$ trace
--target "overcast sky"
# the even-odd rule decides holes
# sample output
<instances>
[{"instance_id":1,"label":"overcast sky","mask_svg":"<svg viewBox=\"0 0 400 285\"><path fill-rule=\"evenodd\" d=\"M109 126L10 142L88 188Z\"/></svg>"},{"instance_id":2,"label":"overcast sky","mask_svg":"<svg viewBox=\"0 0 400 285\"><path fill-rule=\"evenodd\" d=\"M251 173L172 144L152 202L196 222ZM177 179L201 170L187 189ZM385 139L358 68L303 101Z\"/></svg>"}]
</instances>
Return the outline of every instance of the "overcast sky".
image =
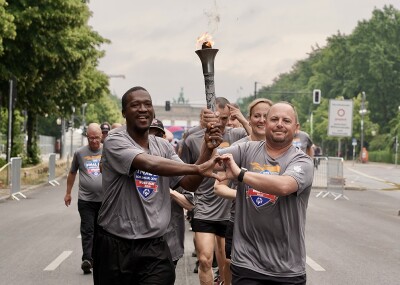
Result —
<instances>
[{"instance_id":1,"label":"overcast sky","mask_svg":"<svg viewBox=\"0 0 400 285\"><path fill-rule=\"evenodd\" d=\"M117 0L113 1L91 0L89 6L93 14L90 23L91 27L112 42L102 47L106 52L106 56L101 60L99 68L110 76L124 75L126 79L110 77L110 90L120 97L130 88L137 85L145 87L152 96L154 105L163 105L166 100L177 99L182 88L186 99L191 103L205 104L205 90L200 58L195 54L197 38L206 31L213 36L214 48L219 49L215 59L215 82L216 96L222 96L234 102L240 97L244 97L254 93L254 81L259 82L258 87L270 84L279 74L289 72L296 61L306 58L314 45L325 46L326 38L338 32L350 34L359 21L371 18L373 9L392 4L396 9L400 9L400 0L282 0L278 1L256 0L180 0L158 1Z\"/></svg>"}]
</instances>

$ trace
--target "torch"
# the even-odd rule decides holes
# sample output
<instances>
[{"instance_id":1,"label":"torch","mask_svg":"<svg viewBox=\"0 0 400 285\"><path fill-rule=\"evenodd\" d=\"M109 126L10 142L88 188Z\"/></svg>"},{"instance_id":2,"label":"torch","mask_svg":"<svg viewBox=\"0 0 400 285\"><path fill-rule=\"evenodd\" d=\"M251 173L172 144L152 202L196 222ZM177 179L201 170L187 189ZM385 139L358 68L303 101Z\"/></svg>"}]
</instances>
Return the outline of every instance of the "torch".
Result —
<instances>
[{"instance_id":1,"label":"torch","mask_svg":"<svg viewBox=\"0 0 400 285\"><path fill-rule=\"evenodd\" d=\"M197 42L202 42L202 45L201 49L195 51L199 57L201 61L205 84L205 90L206 96L207 108L212 110L214 112L216 111L215 96L214 73L214 60L217 53L219 49L213 49L212 46L213 43L211 39L211 36L206 33L200 37Z\"/></svg>"}]
</instances>

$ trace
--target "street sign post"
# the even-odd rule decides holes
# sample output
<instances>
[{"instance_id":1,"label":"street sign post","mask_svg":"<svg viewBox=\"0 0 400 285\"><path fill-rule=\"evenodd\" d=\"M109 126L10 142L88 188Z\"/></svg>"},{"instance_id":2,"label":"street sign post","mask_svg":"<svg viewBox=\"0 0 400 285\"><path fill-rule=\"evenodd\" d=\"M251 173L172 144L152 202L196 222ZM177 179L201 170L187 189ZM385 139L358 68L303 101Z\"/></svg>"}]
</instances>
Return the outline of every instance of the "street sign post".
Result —
<instances>
[{"instance_id":1,"label":"street sign post","mask_svg":"<svg viewBox=\"0 0 400 285\"><path fill-rule=\"evenodd\" d=\"M357 145L357 141L354 137L352 140L353 152L353 165L354 167L355 153L355 148Z\"/></svg>"}]
</instances>

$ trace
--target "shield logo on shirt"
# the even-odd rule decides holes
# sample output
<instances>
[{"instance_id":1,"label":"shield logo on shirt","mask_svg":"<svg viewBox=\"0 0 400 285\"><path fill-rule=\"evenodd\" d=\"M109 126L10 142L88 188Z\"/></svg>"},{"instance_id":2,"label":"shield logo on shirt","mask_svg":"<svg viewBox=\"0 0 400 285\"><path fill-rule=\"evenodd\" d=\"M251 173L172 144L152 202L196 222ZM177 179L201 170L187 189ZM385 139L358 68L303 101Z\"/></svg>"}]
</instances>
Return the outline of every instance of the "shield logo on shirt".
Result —
<instances>
[{"instance_id":1,"label":"shield logo on shirt","mask_svg":"<svg viewBox=\"0 0 400 285\"><path fill-rule=\"evenodd\" d=\"M156 175L146 172L139 170L137 170L135 174L135 180L136 188L142 198L146 200L150 197L155 193L157 193L157 189L158 187L157 183L158 175Z\"/></svg>"},{"instance_id":2,"label":"shield logo on shirt","mask_svg":"<svg viewBox=\"0 0 400 285\"><path fill-rule=\"evenodd\" d=\"M87 172L89 175L98 176L101 174L99 164L100 166L100 160L96 158L92 158L85 161L84 165L87 170Z\"/></svg>"},{"instance_id":3,"label":"shield logo on shirt","mask_svg":"<svg viewBox=\"0 0 400 285\"><path fill-rule=\"evenodd\" d=\"M247 196L250 197L251 200L256 207L260 207L270 203L272 204L276 202L277 198L277 196L261 192L251 188L247 190Z\"/></svg>"},{"instance_id":4,"label":"shield logo on shirt","mask_svg":"<svg viewBox=\"0 0 400 285\"><path fill-rule=\"evenodd\" d=\"M278 197L274 195L261 192L256 190L252 188L249 188L246 193L247 197L249 197L251 200L254 206L259 207L261 207L270 203L273 204L277 201ZM262 169L259 173L266 175L271 175L278 174L279 172L279 166L266 166L262 167L258 166L259 170L260 168Z\"/></svg>"}]
</instances>

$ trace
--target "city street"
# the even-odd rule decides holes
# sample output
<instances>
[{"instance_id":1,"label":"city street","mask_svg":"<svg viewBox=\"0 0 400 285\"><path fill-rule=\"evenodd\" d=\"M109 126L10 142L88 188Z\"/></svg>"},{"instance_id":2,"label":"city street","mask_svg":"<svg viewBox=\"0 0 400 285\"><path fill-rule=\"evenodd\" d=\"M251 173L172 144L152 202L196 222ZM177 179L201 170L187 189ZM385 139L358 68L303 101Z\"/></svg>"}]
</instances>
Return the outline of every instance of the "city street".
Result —
<instances>
[{"instance_id":1,"label":"city street","mask_svg":"<svg viewBox=\"0 0 400 285\"><path fill-rule=\"evenodd\" d=\"M400 198L400 169L392 165L371 163L363 164L345 162L343 170L346 183L344 194L349 200L342 198L334 200L334 196L315 197L322 189L313 189L309 202L306 233L307 255L307 284L315 285L334 284L368 285L385 284L398 284L400 261L400 228L399 224ZM77 195L77 186L73 191L73 203L69 208L65 207L63 200L67 180L61 178L59 186L43 185L25 192L27 198L17 201L3 198L0 202L0 250L2 257L0 261L1 284L92 284L92 275L83 275L80 268L81 250L79 230L79 216L76 203ZM199 284L197 275L192 272L196 258L191 256L193 249L192 232L187 229L185 255L178 263L176 285Z\"/></svg>"}]
</instances>

